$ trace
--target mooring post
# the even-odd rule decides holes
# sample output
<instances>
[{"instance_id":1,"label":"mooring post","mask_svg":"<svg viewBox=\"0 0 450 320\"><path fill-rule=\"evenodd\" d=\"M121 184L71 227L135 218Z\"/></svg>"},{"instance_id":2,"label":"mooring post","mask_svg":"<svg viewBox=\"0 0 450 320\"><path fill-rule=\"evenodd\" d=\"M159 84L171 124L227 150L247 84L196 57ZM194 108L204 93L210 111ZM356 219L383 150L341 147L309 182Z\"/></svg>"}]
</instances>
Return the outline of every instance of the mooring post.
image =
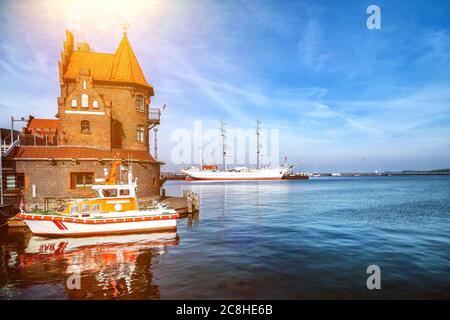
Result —
<instances>
[{"instance_id":1,"label":"mooring post","mask_svg":"<svg viewBox=\"0 0 450 320\"><path fill-rule=\"evenodd\" d=\"M192 198L190 197L187 198L188 208L188 212L191 213L193 212L193 207Z\"/></svg>"},{"instance_id":2,"label":"mooring post","mask_svg":"<svg viewBox=\"0 0 450 320\"><path fill-rule=\"evenodd\" d=\"M195 211L199 211L199 199L197 194L195 194L194 197L194 207Z\"/></svg>"}]
</instances>

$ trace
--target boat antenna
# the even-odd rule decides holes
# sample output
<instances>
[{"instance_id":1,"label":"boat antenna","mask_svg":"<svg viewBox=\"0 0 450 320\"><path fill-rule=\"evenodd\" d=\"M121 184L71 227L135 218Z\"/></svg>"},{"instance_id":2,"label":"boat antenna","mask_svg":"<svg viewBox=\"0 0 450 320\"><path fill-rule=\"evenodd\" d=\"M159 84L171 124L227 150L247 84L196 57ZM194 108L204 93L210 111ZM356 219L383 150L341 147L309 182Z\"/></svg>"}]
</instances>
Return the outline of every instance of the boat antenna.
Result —
<instances>
[{"instance_id":1,"label":"boat antenna","mask_svg":"<svg viewBox=\"0 0 450 320\"><path fill-rule=\"evenodd\" d=\"M225 171L227 171L226 154L226 139L224 126L225 124L222 116L221 121L221 127L222 143L222 147L223 163L223 167Z\"/></svg>"},{"instance_id":2,"label":"boat antenna","mask_svg":"<svg viewBox=\"0 0 450 320\"><path fill-rule=\"evenodd\" d=\"M257 163L256 168L259 169L260 169L260 122L261 124L260 118L258 113L257 118L257 125L256 129L257 143Z\"/></svg>"},{"instance_id":3,"label":"boat antenna","mask_svg":"<svg viewBox=\"0 0 450 320\"><path fill-rule=\"evenodd\" d=\"M132 155L133 154L129 153L129 165L128 178L129 182L127 183L131 184L133 183L132 178L133 180L132 165Z\"/></svg>"}]
</instances>

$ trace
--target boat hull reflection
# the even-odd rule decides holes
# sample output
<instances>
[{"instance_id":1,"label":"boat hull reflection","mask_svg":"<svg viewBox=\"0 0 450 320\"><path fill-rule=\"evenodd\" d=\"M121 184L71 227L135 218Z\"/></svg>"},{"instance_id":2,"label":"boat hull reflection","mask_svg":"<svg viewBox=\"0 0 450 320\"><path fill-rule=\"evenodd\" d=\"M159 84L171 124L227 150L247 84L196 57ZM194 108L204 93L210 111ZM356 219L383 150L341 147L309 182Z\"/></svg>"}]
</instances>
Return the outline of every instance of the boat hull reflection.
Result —
<instances>
[{"instance_id":1,"label":"boat hull reflection","mask_svg":"<svg viewBox=\"0 0 450 320\"><path fill-rule=\"evenodd\" d=\"M169 247L178 245L180 240L176 232L137 234L102 237L62 238L48 238L35 236L31 237L23 253L17 257L17 267L24 269L31 275L41 272L33 269L46 266L48 280L52 279L61 284L61 279L68 299L100 299L117 298L138 299L143 297L156 299L160 298L159 287L153 283L152 264L154 258L166 253ZM74 278L79 276L79 280Z\"/></svg>"}]
</instances>

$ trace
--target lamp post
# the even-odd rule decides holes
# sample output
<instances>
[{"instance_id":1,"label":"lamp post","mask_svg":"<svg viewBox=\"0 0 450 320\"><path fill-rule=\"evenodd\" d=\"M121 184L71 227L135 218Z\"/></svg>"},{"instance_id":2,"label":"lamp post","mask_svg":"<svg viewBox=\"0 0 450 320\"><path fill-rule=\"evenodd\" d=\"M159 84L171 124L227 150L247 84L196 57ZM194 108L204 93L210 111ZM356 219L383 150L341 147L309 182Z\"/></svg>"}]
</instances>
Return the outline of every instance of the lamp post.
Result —
<instances>
[{"instance_id":1,"label":"lamp post","mask_svg":"<svg viewBox=\"0 0 450 320\"><path fill-rule=\"evenodd\" d=\"M23 117L22 117L19 119L14 119L13 115L12 117L11 115L11 145L14 141L13 142L14 132L14 122L26 122L25 118Z\"/></svg>"},{"instance_id":2,"label":"lamp post","mask_svg":"<svg viewBox=\"0 0 450 320\"><path fill-rule=\"evenodd\" d=\"M157 136L158 132L158 128L157 125L154 129L154 156L155 160L158 160L158 149L157 142L158 144Z\"/></svg>"},{"instance_id":3,"label":"lamp post","mask_svg":"<svg viewBox=\"0 0 450 320\"><path fill-rule=\"evenodd\" d=\"M4 204L3 195L3 169L2 165L3 157L3 151L1 147L3 142L2 140L1 133L1 128L0 130L0 205L2 205Z\"/></svg>"},{"instance_id":4,"label":"lamp post","mask_svg":"<svg viewBox=\"0 0 450 320\"><path fill-rule=\"evenodd\" d=\"M156 125L154 129L154 156L155 160L158 160L158 135L158 126ZM167 105L168 101L167 99L166 101L158 110L158 123L159 125L161 115L164 111Z\"/></svg>"}]
</instances>

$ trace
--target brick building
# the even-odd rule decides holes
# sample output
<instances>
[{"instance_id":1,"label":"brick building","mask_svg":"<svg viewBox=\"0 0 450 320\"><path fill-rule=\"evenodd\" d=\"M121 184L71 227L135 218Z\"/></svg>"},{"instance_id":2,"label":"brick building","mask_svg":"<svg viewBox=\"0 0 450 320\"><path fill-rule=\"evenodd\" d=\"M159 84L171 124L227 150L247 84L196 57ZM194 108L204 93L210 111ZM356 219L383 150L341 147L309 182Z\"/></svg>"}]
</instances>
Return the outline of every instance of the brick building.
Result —
<instances>
[{"instance_id":1,"label":"brick building","mask_svg":"<svg viewBox=\"0 0 450 320\"><path fill-rule=\"evenodd\" d=\"M132 165L134 174L138 179L138 197L147 198L159 195L160 183L160 164L149 153L149 130L159 124L159 109L150 109L151 98L154 94L153 88L146 80L125 32L116 52L112 54L94 52L86 42L79 43L76 50L73 34L67 30L59 65L60 95L57 100L57 119L36 119L31 117L15 145L2 147L3 157L3 188L5 196L16 202L18 197L23 197L28 207L46 207L55 200L73 197L84 197L94 195L90 187L97 178L103 178L105 168L109 169L113 160L118 157Z\"/></svg>"}]
</instances>

